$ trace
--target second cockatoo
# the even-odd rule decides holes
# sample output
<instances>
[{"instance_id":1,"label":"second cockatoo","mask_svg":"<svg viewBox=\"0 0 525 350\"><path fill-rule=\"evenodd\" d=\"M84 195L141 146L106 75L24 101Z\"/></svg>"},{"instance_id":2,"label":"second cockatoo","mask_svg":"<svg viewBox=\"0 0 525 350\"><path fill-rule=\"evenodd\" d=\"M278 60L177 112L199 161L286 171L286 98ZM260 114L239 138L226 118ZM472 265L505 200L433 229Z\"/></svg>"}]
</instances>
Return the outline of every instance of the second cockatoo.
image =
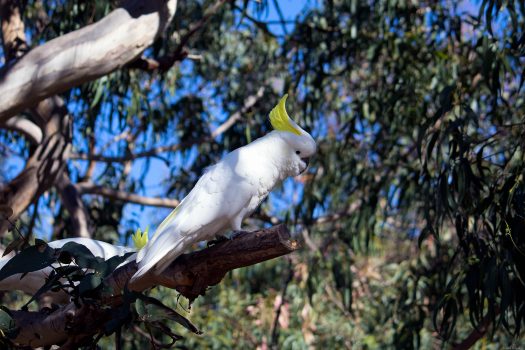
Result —
<instances>
[{"instance_id":1,"label":"second cockatoo","mask_svg":"<svg viewBox=\"0 0 525 350\"><path fill-rule=\"evenodd\" d=\"M48 246L54 249L59 249L69 242L73 242L84 246L96 257L108 260L113 257L126 255L126 253L135 252L147 244L147 229L143 234L139 228L132 238L135 247L130 247L113 245L105 242L88 238L69 238L47 242ZM0 281L0 291L20 290L32 295L36 293L45 283L53 268L49 266L39 270L30 272L23 275L19 273L10 276ZM69 296L65 293L61 291L52 294L55 303L63 303L69 301ZM0 259L0 271L7 263L11 257L4 257ZM136 254L132 254L125 262L135 260Z\"/></svg>"},{"instance_id":2,"label":"second cockatoo","mask_svg":"<svg viewBox=\"0 0 525 350\"><path fill-rule=\"evenodd\" d=\"M312 136L296 124L288 115L285 108L286 94L270 113L270 121L274 131L228 154L218 163L208 168L191 191L159 226L153 237L137 255L138 270L130 280L131 287L148 273L159 274L174 260L192 245L201 241L210 240L228 230L240 231L243 219L250 215L267 196L272 189L287 177L299 175L306 170L309 160L316 152L316 144Z\"/></svg>"}]
</instances>

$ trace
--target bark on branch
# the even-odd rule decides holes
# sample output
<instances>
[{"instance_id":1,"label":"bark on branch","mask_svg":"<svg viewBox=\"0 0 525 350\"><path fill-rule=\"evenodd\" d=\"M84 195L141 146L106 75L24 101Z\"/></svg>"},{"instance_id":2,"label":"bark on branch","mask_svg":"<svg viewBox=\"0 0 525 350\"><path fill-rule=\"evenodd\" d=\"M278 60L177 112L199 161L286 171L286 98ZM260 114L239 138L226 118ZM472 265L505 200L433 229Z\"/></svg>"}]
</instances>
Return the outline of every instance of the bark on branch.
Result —
<instances>
[{"instance_id":1,"label":"bark on branch","mask_svg":"<svg viewBox=\"0 0 525 350\"><path fill-rule=\"evenodd\" d=\"M12 1L2 0L0 3L0 11L2 38L4 49L5 61L8 62L24 54L28 49L25 37L24 28L24 24L21 18L21 2L16 0Z\"/></svg>"},{"instance_id":2,"label":"bark on branch","mask_svg":"<svg viewBox=\"0 0 525 350\"><path fill-rule=\"evenodd\" d=\"M39 125L28 120L18 117L7 120L2 124L8 128L21 131L34 143L38 145L27 162L23 171L5 187L0 188L0 202L10 209L10 219L15 220L31 203L36 201L38 197L50 188L65 167L65 162L71 143L71 123L67 109L59 96L53 96L42 101L30 110ZM23 22L20 16L21 10L19 1L0 1L0 11L2 22L1 28L6 59L13 59L23 54L26 42ZM4 233L9 225L9 221L2 218L0 222L0 237ZM0 87L6 78L0 74ZM0 95L0 101L5 96Z\"/></svg>"},{"instance_id":3,"label":"bark on branch","mask_svg":"<svg viewBox=\"0 0 525 350\"><path fill-rule=\"evenodd\" d=\"M8 120L4 123L0 124L0 128L13 131L21 134L27 138L31 143L36 144L40 144L42 140L43 136L42 129L41 131L40 127L28 119L20 116L15 116Z\"/></svg>"},{"instance_id":4,"label":"bark on branch","mask_svg":"<svg viewBox=\"0 0 525 350\"><path fill-rule=\"evenodd\" d=\"M136 59L155 39L172 20L176 7L176 0L128 0L101 20L93 24L59 37L33 49L13 64L7 64L0 72L0 122L48 97L67 90L82 83L96 79L113 71Z\"/></svg>"},{"instance_id":5,"label":"bark on branch","mask_svg":"<svg viewBox=\"0 0 525 350\"><path fill-rule=\"evenodd\" d=\"M238 268L253 265L270 259L288 254L298 249L298 242L291 240L286 226L279 225L270 228L252 232L242 232L232 239L198 251L182 255L177 259L160 275L153 275L141 281L141 285L129 286L136 290L142 290L159 285L174 289L191 300L205 293L208 287L218 284L228 271ZM56 344L63 344L62 349L75 348L85 340L102 331L106 322L111 319L111 310L122 302L119 295L137 269L136 262L131 262L113 272L105 281L112 295L101 295L98 303L81 302L77 305L70 303L50 313L49 310L45 312L13 311L13 317L20 332L14 341L17 345L35 347Z\"/></svg>"},{"instance_id":6,"label":"bark on branch","mask_svg":"<svg viewBox=\"0 0 525 350\"><path fill-rule=\"evenodd\" d=\"M12 214L9 219L13 221L33 202L53 185L65 166L65 162L71 145L71 120L60 97L55 96L40 103L33 113L46 122L44 129L44 138L26 163L24 170L6 186L0 189L0 203L4 204L12 210ZM0 220L0 237L5 233L9 225L8 220Z\"/></svg>"},{"instance_id":7,"label":"bark on branch","mask_svg":"<svg viewBox=\"0 0 525 350\"><path fill-rule=\"evenodd\" d=\"M71 182L68 174L64 172L61 176L60 181L58 181L56 187L60 196L62 204L63 204L69 213L69 220L71 224L72 232L70 236L91 238L93 229L91 224L90 217L88 212L82 201L81 196L76 185Z\"/></svg>"}]
</instances>

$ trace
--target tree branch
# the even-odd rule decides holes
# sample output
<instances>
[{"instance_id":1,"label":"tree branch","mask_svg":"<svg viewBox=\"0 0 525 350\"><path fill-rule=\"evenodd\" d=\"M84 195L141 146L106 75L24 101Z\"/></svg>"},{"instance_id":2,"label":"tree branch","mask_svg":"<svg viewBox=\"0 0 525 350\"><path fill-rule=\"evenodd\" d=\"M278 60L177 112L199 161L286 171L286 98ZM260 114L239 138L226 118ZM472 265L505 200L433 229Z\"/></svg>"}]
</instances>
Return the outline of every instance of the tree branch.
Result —
<instances>
[{"instance_id":1,"label":"tree branch","mask_svg":"<svg viewBox=\"0 0 525 350\"><path fill-rule=\"evenodd\" d=\"M56 186L62 202L69 214L69 219L73 232L69 236L90 238L92 235L92 227L90 224L90 219L89 214L82 201L81 196L76 185L72 183L69 177L66 173L63 173Z\"/></svg>"},{"instance_id":2,"label":"tree branch","mask_svg":"<svg viewBox=\"0 0 525 350\"><path fill-rule=\"evenodd\" d=\"M0 13L2 34L2 38L6 63L7 63L14 59L23 55L28 49L25 38L24 28L24 24L21 18L21 6L20 1L15 0L13 1L2 0L0 3Z\"/></svg>"},{"instance_id":3,"label":"tree branch","mask_svg":"<svg viewBox=\"0 0 525 350\"><path fill-rule=\"evenodd\" d=\"M171 21L176 9L176 0L156 0L152 1L138 0L128 0L101 20L93 24L54 39L30 51L14 64L7 64L0 72L0 121L4 121L21 111L52 95L65 91L82 83L96 79L113 71L134 60L149 46Z\"/></svg>"},{"instance_id":4,"label":"tree branch","mask_svg":"<svg viewBox=\"0 0 525 350\"><path fill-rule=\"evenodd\" d=\"M9 228L9 219L14 220L32 203L43 193L51 187L65 166L65 162L71 143L71 122L61 97L55 96L42 101L30 111L39 122L38 126L33 124L28 120L21 119L7 120L6 126L23 128L25 133L40 143L27 162L23 171L6 186L0 189L0 201L10 208L10 215L6 221L3 217L0 221L0 237ZM24 24L20 16L20 3L16 1L0 1L0 12L2 16L2 35L4 39L4 49L8 57L18 57L25 46ZM0 80L1 87L4 80ZM0 101L4 97L0 94ZM4 78L0 73L0 79Z\"/></svg>"},{"instance_id":5,"label":"tree branch","mask_svg":"<svg viewBox=\"0 0 525 350\"><path fill-rule=\"evenodd\" d=\"M65 166L65 161L71 145L71 121L67 113L67 109L60 98L56 96L42 101L34 111L34 113L40 115L46 122L44 130L44 138L27 162L23 171L8 184L0 189L0 202L12 209L12 215L6 219L14 220L39 196L49 189L53 185ZM2 218L0 222L0 237L4 234L10 223Z\"/></svg>"},{"instance_id":6,"label":"tree branch","mask_svg":"<svg viewBox=\"0 0 525 350\"><path fill-rule=\"evenodd\" d=\"M151 206L173 208L179 205L179 201L174 199L163 198L147 197L143 196L96 185L90 182L82 182L75 185L76 188L80 194L89 194L98 195L117 200Z\"/></svg>"},{"instance_id":7,"label":"tree branch","mask_svg":"<svg viewBox=\"0 0 525 350\"><path fill-rule=\"evenodd\" d=\"M15 116L0 124L0 128L20 133L27 138L30 142L34 144L38 144L42 141L43 135L42 131L39 126L34 123L28 119L19 116Z\"/></svg>"},{"instance_id":8,"label":"tree branch","mask_svg":"<svg viewBox=\"0 0 525 350\"><path fill-rule=\"evenodd\" d=\"M452 348L454 350L466 350L471 348L479 339L483 338L488 331L489 327L492 322L492 315L486 315L480 323L477 328L476 328L463 340L459 343L453 345ZM497 316L499 313L499 308L494 312Z\"/></svg>"},{"instance_id":9,"label":"tree branch","mask_svg":"<svg viewBox=\"0 0 525 350\"><path fill-rule=\"evenodd\" d=\"M175 289L192 301L197 297L204 294L209 287L218 284L228 271L238 268L253 265L277 257L288 254L298 249L297 242L290 240L290 235L285 226L279 225L270 228L252 232L242 232L231 240L194 252L182 255L177 259L160 275L151 275L140 281L141 285L130 286L136 290L142 290L159 285ZM137 269L136 262L131 262L116 270L105 280L105 284L110 292L100 296L100 301L92 304L81 302L77 305L73 303L63 306L52 312L13 311L13 317L20 332L13 341L17 345L34 347L65 343L63 348L72 348L86 339L104 330L104 324L111 319L110 310L121 304L122 300L119 295Z\"/></svg>"},{"instance_id":10,"label":"tree branch","mask_svg":"<svg viewBox=\"0 0 525 350\"><path fill-rule=\"evenodd\" d=\"M144 290L156 285L160 285L175 289L192 301L200 295L204 295L208 287L218 284L227 272L237 268L253 265L270 259L290 253L298 249L298 242L290 240L290 233L284 225L280 225L252 232L241 232L234 239L220 243L200 251L182 255L160 275L147 275L142 279L131 285L130 289L139 291ZM130 269L127 273L118 271L112 277L121 282L114 286L122 288L122 277L118 278L120 273L129 278L136 272L136 263L134 267L125 266Z\"/></svg>"},{"instance_id":11,"label":"tree branch","mask_svg":"<svg viewBox=\"0 0 525 350\"><path fill-rule=\"evenodd\" d=\"M209 20L228 0L217 0L215 4L208 8L201 19L191 26L188 30L182 37L176 49L170 54L165 55L156 59L142 57L132 62L127 66L130 68L136 68L149 71L152 70L159 70L164 72L170 69L177 61L181 61L187 57L188 53L186 49L186 46L193 35L201 29Z\"/></svg>"}]
</instances>

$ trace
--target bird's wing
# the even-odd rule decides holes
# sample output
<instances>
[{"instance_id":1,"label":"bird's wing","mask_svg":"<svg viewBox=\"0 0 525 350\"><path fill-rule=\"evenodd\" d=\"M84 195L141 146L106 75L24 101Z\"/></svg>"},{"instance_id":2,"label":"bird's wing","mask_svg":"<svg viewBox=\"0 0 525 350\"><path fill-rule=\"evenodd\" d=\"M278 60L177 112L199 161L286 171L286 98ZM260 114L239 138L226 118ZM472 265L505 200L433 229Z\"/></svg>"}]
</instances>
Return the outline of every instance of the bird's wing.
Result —
<instances>
[{"instance_id":1,"label":"bird's wing","mask_svg":"<svg viewBox=\"0 0 525 350\"><path fill-rule=\"evenodd\" d=\"M105 260L107 260L114 256L120 256L126 253L135 251L135 249L128 247L113 245L109 243L101 241L83 237L77 237L75 238L69 238L58 240L52 241L48 243L49 246L56 249L60 248L66 244L70 242L74 242L82 245L89 249L94 256L102 258Z\"/></svg>"},{"instance_id":2,"label":"bird's wing","mask_svg":"<svg viewBox=\"0 0 525 350\"><path fill-rule=\"evenodd\" d=\"M231 219L248 204L253 194L252 185L248 183L229 166L220 163L207 170L192 190L181 203L166 219L159 227L153 237L143 249L138 253L137 260L139 264L139 269L133 278L138 278L156 265L155 271L161 271L179 255L186 251L188 247L197 242L209 239L229 227Z\"/></svg>"}]
</instances>

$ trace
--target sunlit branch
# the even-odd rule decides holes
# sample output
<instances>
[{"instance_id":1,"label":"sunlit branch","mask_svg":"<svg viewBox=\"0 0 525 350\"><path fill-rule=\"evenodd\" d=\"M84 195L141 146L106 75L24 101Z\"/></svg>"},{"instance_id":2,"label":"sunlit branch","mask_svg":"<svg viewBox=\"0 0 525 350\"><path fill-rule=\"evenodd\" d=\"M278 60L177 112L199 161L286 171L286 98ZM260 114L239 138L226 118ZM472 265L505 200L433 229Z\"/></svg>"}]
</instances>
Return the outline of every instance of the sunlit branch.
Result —
<instances>
[{"instance_id":1,"label":"sunlit branch","mask_svg":"<svg viewBox=\"0 0 525 350\"><path fill-rule=\"evenodd\" d=\"M0 124L0 128L16 132L21 134L28 139L31 143L35 144L39 144L43 138L43 134L41 129L36 124L29 120L23 117L19 116L15 116Z\"/></svg>"},{"instance_id":2,"label":"sunlit branch","mask_svg":"<svg viewBox=\"0 0 525 350\"><path fill-rule=\"evenodd\" d=\"M128 0L101 20L95 23L53 39L31 50L12 65L6 65L0 72L0 121L6 120L23 110L50 96L67 90L82 83L94 80L115 70L134 60L148 47L152 44L157 36L162 33L173 17L177 0L161 1Z\"/></svg>"}]
</instances>

